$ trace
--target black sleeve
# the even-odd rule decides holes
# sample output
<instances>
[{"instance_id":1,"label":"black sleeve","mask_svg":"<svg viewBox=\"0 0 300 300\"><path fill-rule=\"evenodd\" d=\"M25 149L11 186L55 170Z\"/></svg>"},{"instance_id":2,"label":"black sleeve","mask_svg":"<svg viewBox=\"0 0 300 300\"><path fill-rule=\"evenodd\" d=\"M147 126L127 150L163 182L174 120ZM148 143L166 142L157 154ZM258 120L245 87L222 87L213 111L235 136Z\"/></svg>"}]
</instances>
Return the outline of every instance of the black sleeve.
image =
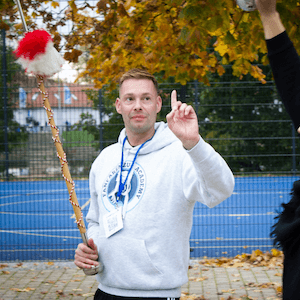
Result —
<instances>
[{"instance_id":1,"label":"black sleeve","mask_svg":"<svg viewBox=\"0 0 300 300\"><path fill-rule=\"evenodd\" d=\"M277 89L287 111L291 118L296 130L300 125L300 59L293 45L286 32L284 32L271 39L266 40L268 51L268 55L273 74Z\"/></svg>"}]
</instances>

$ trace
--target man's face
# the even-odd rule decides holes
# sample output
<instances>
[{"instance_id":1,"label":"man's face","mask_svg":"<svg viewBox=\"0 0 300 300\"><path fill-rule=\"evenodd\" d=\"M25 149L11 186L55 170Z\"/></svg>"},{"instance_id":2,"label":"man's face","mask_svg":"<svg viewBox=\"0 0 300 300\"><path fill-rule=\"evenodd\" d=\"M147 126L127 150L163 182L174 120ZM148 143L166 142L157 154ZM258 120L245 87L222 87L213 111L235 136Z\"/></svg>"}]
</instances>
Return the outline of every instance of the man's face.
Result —
<instances>
[{"instance_id":1,"label":"man's face","mask_svg":"<svg viewBox=\"0 0 300 300\"><path fill-rule=\"evenodd\" d=\"M145 79L126 79L122 84L120 90L120 98L116 99L116 111L122 115L126 130L128 134L146 134L154 130L154 123L156 122L156 118L157 114L160 110L162 105L162 101L155 88L154 84L151 80Z\"/></svg>"}]
</instances>

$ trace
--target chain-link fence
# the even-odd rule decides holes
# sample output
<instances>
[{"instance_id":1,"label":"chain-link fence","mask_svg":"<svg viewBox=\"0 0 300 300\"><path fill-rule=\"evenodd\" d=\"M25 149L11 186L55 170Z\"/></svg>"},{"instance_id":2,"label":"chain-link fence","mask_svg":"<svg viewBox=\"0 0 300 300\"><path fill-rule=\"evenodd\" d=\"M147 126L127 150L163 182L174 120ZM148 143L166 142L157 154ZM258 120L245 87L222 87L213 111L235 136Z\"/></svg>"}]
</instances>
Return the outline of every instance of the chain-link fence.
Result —
<instances>
[{"instance_id":1,"label":"chain-link fence","mask_svg":"<svg viewBox=\"0 0 300 300\"><path fill-rule=\"evenodd\" d=\"M270 236L271 227L281 203L289 200L292 184L298 174L299 155L298 154L299 140L272 81L262 84L247 78L242 80L232 79L231 75L220 78L212 76L210 86L195 82L191 82L184 86L171 82L159 84L164 105L158 116L158 121L165 120L166 115L170 110L170 94L173 89L177 90L179 99L193 105L198 117L200 135L222 155L233 171L236 178L236 186L233 195L217 207L211 210L197 204L194 213L194 224L191 236L192 257L232 255L257 249L268 250L273 246ZM1 129L0 154L0 172L1 176L0 189L0 237L1 241L0 260L72 259L77 244L80 240L64 181L61 176L61 170L43 102L43 98L37 86L36 77L24 76L22 70L10 70L12 64L8 64L6 73L2 72L0 91L1 95L0 122ZM91 85L73 84L58 80L48 79L45 84L56 123L72 176L75 181L79 201L85 217L89 203L88 175L91 164L102 149L112 143L116 142L120 131L123 127L122 117L116 113L113 105L118 91L98 90Z\"/></svg>"},{"instance_id":2,"label":"chain-link fence","mask_svg":"<svg viewBox=\"0 0 300 300\"><path fill-rule=\"evenodd\" d=\"M157 119L165 121L165 116L170 110L170 93L172 89L177 89L179 98L193 105L198 115L200 135L208 142L224 157L236 175L293 175L297 172L298 160L298 155L296 150L298 146L298 138L281 102L278 98L272 81L264 85L251 82L247 82L242 85L238 83L228 83L224 82L207 86L196 83L191 83L186 86L182 86L174 84L161 84L161 94L163 98L163 108ZM86 85L65 84L50 81L46 88L49 94L49 100L54 113L54 119L60 131L60 138L68 158L69 165L74 176L87 177L90 165L103 147L117 141L118 135L123 126L122 119L114 110L110 94L106 97L102 90L95 90L92 86ZM0 171L4 180L37 179L45 177L49 179L57 179L60 174L60 166L53 143L46 113L43 107L43 97L35 85L11 89L9 96L9 105L5 108L8 118L6 126L2 120L2 133ZM0 114L4 114L3 106ZM34 78L28 82L34 83Z\"/></svg>"}]
</instances>

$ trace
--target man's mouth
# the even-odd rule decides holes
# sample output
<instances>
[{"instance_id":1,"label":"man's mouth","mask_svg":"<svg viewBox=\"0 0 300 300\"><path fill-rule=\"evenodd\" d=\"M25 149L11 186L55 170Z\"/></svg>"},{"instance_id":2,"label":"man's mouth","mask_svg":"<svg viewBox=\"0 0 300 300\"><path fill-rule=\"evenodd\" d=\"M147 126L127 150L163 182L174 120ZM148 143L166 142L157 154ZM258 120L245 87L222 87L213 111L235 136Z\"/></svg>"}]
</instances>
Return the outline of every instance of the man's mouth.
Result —
<instances>
[{"instance_id":1,"label":"man's mouth","mask_svg":"<svg viewBox=\"0 0 300 300\"><path fill-rule=\"evenodd\" d=\"M145 119L145 116L143 115L134 115L132 118L132 119L137 121L141 121Z\"/></svg>"}]
</instances>

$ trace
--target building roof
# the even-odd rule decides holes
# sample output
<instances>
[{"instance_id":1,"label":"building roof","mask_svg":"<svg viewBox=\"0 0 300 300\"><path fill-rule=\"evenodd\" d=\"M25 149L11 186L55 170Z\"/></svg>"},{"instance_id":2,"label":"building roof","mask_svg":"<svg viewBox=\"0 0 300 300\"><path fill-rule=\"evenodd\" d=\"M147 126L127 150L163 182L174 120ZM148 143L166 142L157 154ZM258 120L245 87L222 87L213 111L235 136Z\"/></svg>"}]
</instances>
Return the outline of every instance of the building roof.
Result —
<instances>
[{"instance_id":1,"label":"building roof","mask_svg":"<svg viewBox=\"0 0 300 300\"><path fill-rule=\"evenodd\" d=\"M73 107L92 107L93 105L92 101L88 97L86 90L96 90L93 85L86 85L62 82L58 82L51 79L46 79L44 83L45 89L48 94L48 98L51 107L58 107L62 108ZM42 95L38 87L37 80L36 78L28 75L25 82L23 75L16 80L15 79L14 84L18 86L18 90L16 90L17 95L16 96L15 107L22 108L39 108L43 107L43 101L44 95Z\"/></svg>"}]
</instances>

